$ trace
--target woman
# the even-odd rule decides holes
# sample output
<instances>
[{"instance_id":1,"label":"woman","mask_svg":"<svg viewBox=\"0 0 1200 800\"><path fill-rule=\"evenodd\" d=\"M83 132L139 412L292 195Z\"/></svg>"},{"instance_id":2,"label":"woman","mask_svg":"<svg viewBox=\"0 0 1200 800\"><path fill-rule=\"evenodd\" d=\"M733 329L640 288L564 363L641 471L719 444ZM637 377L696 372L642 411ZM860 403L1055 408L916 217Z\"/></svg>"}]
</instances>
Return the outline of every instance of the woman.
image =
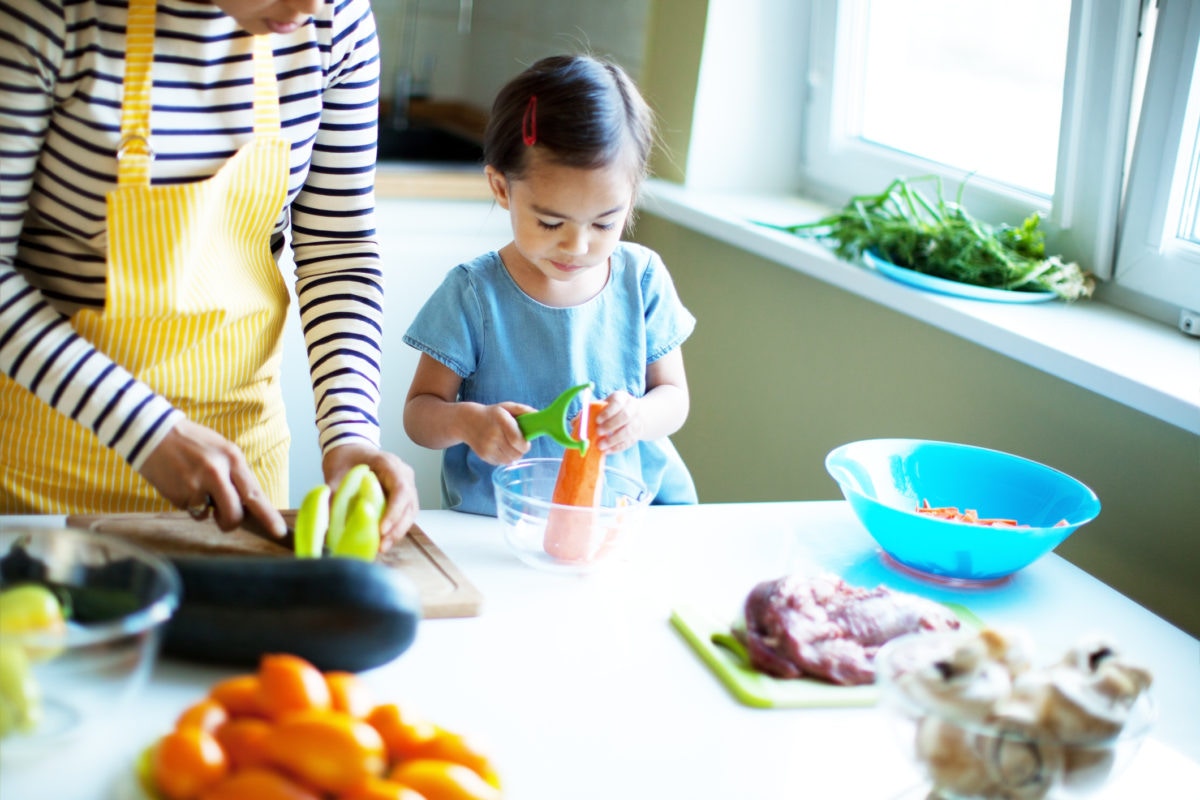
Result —
<instances>
[{"instance_id":1,"label":"woman","mask_svg":"<svg viewBox=\"0 0 1200 800\"><path fill-rule=\"evenodd\" d=\"M412 470L397 457L379 450L378 414L382 275L374 228L373 178L378 92L378 45L368 0L159 0L129 0L128 6L91 1L2 0L0 30L8 32L0 62L0 93L6 97L0 147L0 512L102 513L179 507L231 529L248 513L279 534L285 528L277 508L286 505L288 434L279 383L280 341L290 297L277 261L290 234L301 319L309 355L325 479L333 486L354 463L370 463L389 496L381 531L386 546L405 534L418 508Z\"/></svg>"}]
</instances>

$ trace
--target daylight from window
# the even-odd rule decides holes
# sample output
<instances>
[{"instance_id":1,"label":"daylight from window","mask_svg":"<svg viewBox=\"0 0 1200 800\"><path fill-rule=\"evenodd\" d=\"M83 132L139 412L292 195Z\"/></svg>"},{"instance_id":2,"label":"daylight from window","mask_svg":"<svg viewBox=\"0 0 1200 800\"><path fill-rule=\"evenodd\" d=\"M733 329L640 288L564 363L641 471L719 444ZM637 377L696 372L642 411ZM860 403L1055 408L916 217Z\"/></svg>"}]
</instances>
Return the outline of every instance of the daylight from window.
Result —
<instances>
[{"instance_id":1,"label":"daylight from window","mask_svg":"<svg viewBox=\"0 0 1200 800\"><path fill-rule=\"evenodd\" d=\"M956 0L877 0L865 4L860 130L862 139L978 174L1049 197L1054 189L1070 11L1070 0L1013 0L1003 3L979 3Z\"/></svg>"}]
</instances>

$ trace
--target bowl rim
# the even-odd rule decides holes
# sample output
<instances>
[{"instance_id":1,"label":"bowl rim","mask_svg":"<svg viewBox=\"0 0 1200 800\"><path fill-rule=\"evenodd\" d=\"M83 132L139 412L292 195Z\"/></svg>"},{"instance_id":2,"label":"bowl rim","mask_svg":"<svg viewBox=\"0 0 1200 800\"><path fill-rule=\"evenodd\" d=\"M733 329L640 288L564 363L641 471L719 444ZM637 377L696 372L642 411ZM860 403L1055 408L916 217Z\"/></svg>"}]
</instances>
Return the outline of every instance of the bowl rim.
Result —
<instances>
[{"instance_id":1,"label":"bowl rim","mask_svg":"<svg viewBox=\"0 0 1200 800\"><path fill-rule=\"evenodd\" d=\"M1108 746L1118 742L1140 739L1148 734L1158 717L1159 709L1152 687L1148 687L1139 694L1131 708L1131 715L1116 733L1063 738L1050 733L1032 734L1013 728L1006 729L1002 723L991 723L945 709L935 709L915 697L892 678L892 671L888 667L895 653L919 640L953 641L970 639L975 631L962 629L953 631L926 631L904 634L888 641L876 652L874 661L877 684L880 690L880 701L883 708L901 706L905 715L934 718L951 723L972 734L1017 741L1043 743L1069 747L1085 747Z\"/></svg>"},{"instance_id":2,"label":"bowl rim","mask_svg":"<svg viewBox=\"0 0 1200 800\"><path fill-rule=\"evenodd\" d=\"M539 498L516 494L509 487L501 485L502 475L515 472L522 468L554 465L556 470L562 459L550 457L536 457L522 459L497 467L492 473L491 480L494 490L507 496L519 497L524 505L541 510L557 509L578 510L584 507L557 503ZM627 511L647 506L653 498L647 485L641 478L625 470L605 464L602 469L606 475L610 473L630 482L638 488L638 494L631 504L623 506L612 506L589 509L602 512Z\"/></svg>"},{"instance_id":3,"label":"bowl rim","mask_svg":"<svg viewBox=\"0 0 1200 800\"><path fill-rule=\"evenodd\" d=\"M182 581L176 569L169 559L137 544L84 529L64 526L13 525L0 527L0 541L5 542L5 554L16 544L24 540L62 538L99 545L108 552L135 558L151 569L165 584L164 591L144 606L128 614L111 620L83 625L68 623L65 632L50 633L37 631L17 633L4 637L28 646L50 646L81 647L110 641L124 636L139 635L169 621L182 601Z\"/></svg>"},{"instance_id":4,"label":"bowl rim","mask_svg":"<svg viewBox=\"0 0 1200 800\"><path fill-rule=\"evenodd\" d=\"M898 437L879 437L846 442L827 452L824 463L827 472L839 487L848 500L851 493L876 506L941 525L967 525L971 524L934 516L919 514L916 508L908 508L892 505L864 491L838 476L839 458L849 460L844 453L852 447L876 444L905 444L973 451L992 455L1034 467L1057 476L1082 491L1083 500L1092 510L1079 520L1068 519L1066 525L1028 525L1009 530L1017 530L1027 533L1031 531L1065 531L1069 533L1098 517L1102 510L1102 504L1096 492L1089 486L1077 478L1061 470L1030 458L1006 451L977 445L942 440Z\"/></svg>"}]
</instances>

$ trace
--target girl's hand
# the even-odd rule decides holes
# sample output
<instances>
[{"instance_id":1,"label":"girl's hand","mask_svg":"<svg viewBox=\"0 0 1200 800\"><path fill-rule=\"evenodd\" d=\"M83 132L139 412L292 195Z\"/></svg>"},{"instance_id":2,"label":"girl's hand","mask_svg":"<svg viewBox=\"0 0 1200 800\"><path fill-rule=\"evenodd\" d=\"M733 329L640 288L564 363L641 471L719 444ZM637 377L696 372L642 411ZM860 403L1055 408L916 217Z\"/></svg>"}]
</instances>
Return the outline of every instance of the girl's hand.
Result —
<instances>
[{"instance_id":1,"label":"girl's hand","mask_svg":"<svg viewBox=\"0 0 1200 800\"><path fill-rule=\"evenodd\" d=\"M378 478L387 499L387 506L380 524L380 550L386 551L401 540L412 526L419 508L419 502L414 470L397 456L364 443L352 443L339 446L327 452L323 458L322 465L326 483L335 491L345 474L354 466L361 463L367 464Z\"/></svg>"},{"instance_id":2,"label":"girl's hand","mask_svg":"<svg viewBox=\"0 0 1200 800\"><path fill-rule=\"evenodd\" d=\"M522 433L516 421L516 416L537 410L530 406L513 401L490 405L461 403L459 409L463 416L461 422L464 441L479 458L492 465L501 465L511 463L526 454L531 446Z\"/></svg>"},{"instance_id":3,"label":"girl's hand","mask_svg":"<svg viewBox=\"0 0 1200 800\"><path fill-rule=\"evenodd\" d=\"M216 431L183 418L155 448L143 463L139 473L176 507L192 511L197 520L206 518L210 509L223 532L239 527L247 513L256 518L270 531L281 537L286 533L286 525L280 513L268 499L240 449Z\"/></svg>"},{"instance_id":4,"label":"girl's hand","mask_svg":"<svg viewBox=\"0 0 1200 800\"><path fill-rule=\"evenodd\" d=\"M645 422L640 401L621 389L609 395L606 399L607 406L597 416L597 431L600 438L598 444L604 452L614 453L623 451L633 446L643 438L645 431Z\"/></svg>"}]
</instances>

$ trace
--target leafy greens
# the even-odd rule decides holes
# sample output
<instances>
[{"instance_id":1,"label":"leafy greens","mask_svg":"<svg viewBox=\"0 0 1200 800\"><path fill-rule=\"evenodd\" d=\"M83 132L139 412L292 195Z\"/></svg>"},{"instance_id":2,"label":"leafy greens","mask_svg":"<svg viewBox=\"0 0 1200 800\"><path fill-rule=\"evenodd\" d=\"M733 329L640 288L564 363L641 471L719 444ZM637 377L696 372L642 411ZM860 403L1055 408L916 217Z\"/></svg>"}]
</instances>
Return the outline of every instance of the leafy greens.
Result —
<instances>
[{"instance_id":1,"label":"leafy greens","mask_svg":"<svg viewBox=\"0 0 1200 800\"><path fill-rule=\"evenodd\" d=\"M897 177L881 194L853 196L841 210L814 222L787 226L767 225L796 235L832 241L834 250L842 259L857 261L865 250L900 267L929 275L972 285L1014 291L1049 291L1068 301L1091 296L1095 280L1075 263L1064 263L1059 256L1046 257L1043 231L1036 211L1019 226L991 226L972 217L961 204L963 184L954 203L945 200L940 179L936 175L908 180ZM923 180L936 182L936 199L932 203L912 184Z\"/></svg>"}]
</instances>

